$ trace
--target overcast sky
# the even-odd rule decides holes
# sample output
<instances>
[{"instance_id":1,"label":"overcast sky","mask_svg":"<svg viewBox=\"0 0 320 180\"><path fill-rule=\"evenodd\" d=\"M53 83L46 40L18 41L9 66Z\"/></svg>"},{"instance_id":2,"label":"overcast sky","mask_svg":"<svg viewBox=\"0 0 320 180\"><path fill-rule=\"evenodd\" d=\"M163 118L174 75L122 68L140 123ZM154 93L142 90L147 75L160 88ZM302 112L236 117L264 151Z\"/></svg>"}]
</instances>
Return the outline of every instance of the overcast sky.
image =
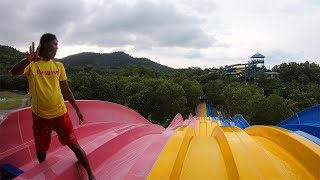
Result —
<instances>
[{"instance_id":1,"label":"overcast sky","mask_svg":"<svg viewBox=\"0 0 320 180\"><path fill-rule=\"evenodd\" d=\"M249 61L249 57L258 52L266 56L265 61L267 68L285 62L302 62L307 61L320 63L320 52L319 48L320 36L320 0L53 0L0 0L0 44L11 46L23 52L27 51L29 44L34 40L37 44L41 35L48 32L56 34L59 41L58 59L73 54L84 52L108 53L116 51L123 51L135 57L144 57L161 64L176 68L199 67L204 68L217 67L237 63L244 63Z\"/></svg>"}]
</instances>

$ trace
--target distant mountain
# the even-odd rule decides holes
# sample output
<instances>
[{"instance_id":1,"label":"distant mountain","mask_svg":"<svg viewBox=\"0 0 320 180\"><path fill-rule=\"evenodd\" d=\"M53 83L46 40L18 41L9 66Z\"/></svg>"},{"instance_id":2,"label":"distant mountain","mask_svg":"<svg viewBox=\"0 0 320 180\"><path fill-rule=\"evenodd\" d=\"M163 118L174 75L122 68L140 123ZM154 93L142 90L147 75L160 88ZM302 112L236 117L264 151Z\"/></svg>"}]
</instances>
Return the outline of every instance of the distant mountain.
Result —
<instances>
[{"instance_id":1,"label":"distant mountain","mask_svg":"<svg viewBox=\"0 0 320 180\"><path fill-rule=\"evenodd\" d=\"M1 84L1 80L5 79L7 77L4 77L11 74L10 71L15 64L20 61L24 58L26 57L26 53L23 53L19 51L14 48L7 46L0 45L0 89L3 87L5 87L4 84Z\"/></svg>"},{"instance_id":2,"label":"distant mountain","mask_svg":"<svg viewBox=\"0 0 320 180\"><path fill-rule=\"evenodd\" d=\"M103 67L101 66L110 67L116 67L125 68L131 65L140 65L154 68L163 71L170 70L173 68L168 67L152 61L146 58L136 58L129 55L123 52L103 53L104 54L98 53L93 53L85 52L66 57L61 59L56 59L64 63L64 65L68 67L81 66ZM10 70L13 65L21 60L26 57L26 54L21 52L10 46L0 45L0 63L3 69L5 67Z\"/></svg>"},{"instance_id":3,"label":"distant mountain","mask_svg":"<svg viewBox=\"0 0 320 180\"><path fill-rule=\"evenodd\" d=\"M103 53L99 53L83 52L85 53L81 53L69 56L62 59L61 60L65 66L99 66L99 67L103 66L116 67L126 67L130 65L140 65L150 67L152 67L156 69L164 71L172 69L173 68L168 67L152 61L146 58L136 58L129 55L123 52Z\"/></svg>"},{"instance_id":4,"label":"distant mountain","mask_svg":"<svg viewBox=\"0 0 320 180\"><path fill-rule=\"evenodd\" d=\"M0 64L3 65L13 65L19 61L26 57L26 53L23 53L17 50L16 49L9 46L0 45Z\"/></svg>"}]
</instances>

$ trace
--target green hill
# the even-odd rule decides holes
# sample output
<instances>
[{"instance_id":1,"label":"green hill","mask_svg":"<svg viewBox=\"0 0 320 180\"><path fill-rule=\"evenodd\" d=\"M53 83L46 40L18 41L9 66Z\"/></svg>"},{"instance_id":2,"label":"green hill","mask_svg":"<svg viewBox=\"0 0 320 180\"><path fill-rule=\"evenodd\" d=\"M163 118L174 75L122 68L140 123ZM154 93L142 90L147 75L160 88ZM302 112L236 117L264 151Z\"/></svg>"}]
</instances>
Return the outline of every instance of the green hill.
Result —
<instances>
[{"instance_id":1,"label":"green hill","mask_svg":"<svg viewBox=\"0 0 320 180\"><path fill-rule=\"evenodd\" d=\"M171 70L172 68L159 64L150 60L146 58L136 58L129 55L123 52L103 53L104 54L98 53L92 53L85 52L73 55L60 59L56 59L64 63L65 67L77 67L81 66L102 67L119 67L119 69L123 69L131 65L138 65L150 67L157 69L162 71ZM2 71L9 71L14 64L26 57L26 54L19 51L12 47L6 46L4 45L0 45L0 63Z\"/></svg>"},{"instance_id":2,"label":"green hill","mask_svg":"<svg viewBox=\"0 0 320 180\"><path fill-rule=\"evenodd\" d=\"M117 67L127 67L130 65L138 65L150 67L163 71L172 69L172 68L162 65L145 58L136 58L129 55L123 52L103 53L93 53L85 52L83 53L75 54L62 59L61 60L65 65L66 66L91 66L96 67L94 66L102 67L100 66Z\"/></svg>"},{"instance_id":3,"label":"green hill","mask_svg":"<svg viewBox=\"0 0 320 180\"><path fill-rule=\"evenodd\" d=\"M19 51L14 48L7 46L0 45L0 63L1 67L5 67L10 66L10 68L17 62L21 60L25 57L26 57L26 54Z\"/></svg>"}]
</instances>

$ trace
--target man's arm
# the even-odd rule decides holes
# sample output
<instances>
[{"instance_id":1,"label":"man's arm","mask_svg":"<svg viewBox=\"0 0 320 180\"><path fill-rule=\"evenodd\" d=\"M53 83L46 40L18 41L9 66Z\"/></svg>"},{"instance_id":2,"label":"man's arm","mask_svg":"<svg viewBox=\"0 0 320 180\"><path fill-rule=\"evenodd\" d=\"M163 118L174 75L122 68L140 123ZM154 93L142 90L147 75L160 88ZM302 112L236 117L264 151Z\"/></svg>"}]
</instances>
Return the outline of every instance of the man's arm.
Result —
<instances>
[{"instance_id":1,"label":"man's arm","mask_svg":"<svg viewBox=\"0 0 320 180\"><path fill-rule=\"evenodd\" d=\"M15 64L11 70L11 74L14 75L20 75L24 73L24 69L31 63L26 59L28 58L26 58L22 60L16 64Z\"/></svg>"},{"instance_id":2,"label":"man's arm","mask_svg":"<svg viewBox=\"0 0 320 180\"><path fill-rule=\"evenodd\" d=\"M65 81L60 81L60 85L62 92L66 98L70 103L74 109L75 109L79 118L79 123L80 125L83 121L83 117L81 112L78 106L75 101L73 94L69 87L67 80L63 80Z\"/></svg>"}]
</instances>

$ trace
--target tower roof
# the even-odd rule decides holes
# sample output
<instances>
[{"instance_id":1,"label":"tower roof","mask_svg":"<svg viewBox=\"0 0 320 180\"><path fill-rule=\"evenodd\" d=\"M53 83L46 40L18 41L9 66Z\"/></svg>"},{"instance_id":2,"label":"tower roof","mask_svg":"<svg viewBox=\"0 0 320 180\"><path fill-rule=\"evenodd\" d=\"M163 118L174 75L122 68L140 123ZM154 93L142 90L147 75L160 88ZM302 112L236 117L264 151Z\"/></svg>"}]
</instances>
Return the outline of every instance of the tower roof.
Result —
<instances>
[{"instance_id":1,"label":"tower roof","mask_svg":"<svg viewBox=\"0 0 320 180\"><path fill-rule=\"evenodd\" d=\"M265 58L265 56L259 53L257 53L252 56L250 57L253 58Z\"/></svg>"}]
</instances>

